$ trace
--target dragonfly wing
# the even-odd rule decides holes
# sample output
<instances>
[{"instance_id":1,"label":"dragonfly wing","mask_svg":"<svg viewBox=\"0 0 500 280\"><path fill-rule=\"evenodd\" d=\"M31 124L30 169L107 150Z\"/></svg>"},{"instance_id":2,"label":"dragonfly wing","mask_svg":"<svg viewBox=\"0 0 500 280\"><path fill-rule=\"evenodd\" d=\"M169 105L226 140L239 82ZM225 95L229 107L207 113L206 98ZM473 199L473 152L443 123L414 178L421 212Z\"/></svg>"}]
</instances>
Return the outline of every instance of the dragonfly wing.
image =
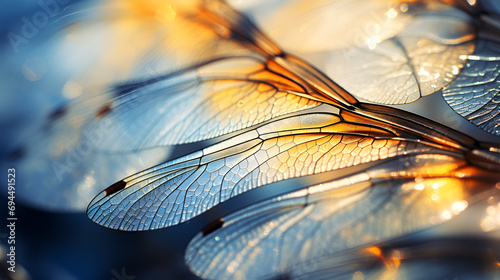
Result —
<instances>
[{"instance_id":1,"label":"dragonfly wing","mask_svg":"<svg viewBox=\"0 0 500 280\"><path fill-rule=\"evenodd\" d=\"M90 200L102 190L102 185L109 185L118 180L135 173L154 164L164 161L168 156L171 149L163 147L139 152L125 154L107 155L96 153L93 147L86 141L78 141L70 144L66 143L62 146L48 146L42 150L35 150L31 147L27 150L21 150L17 152L24 153L17 159L10 159L9 163L26 173L17 180L19 192L16 198L20 201L41 209L49 211L76 212L84 212ZM61 153L56 155L51 152L62 149ZM6 163L1 164L7 168Z\"/></svg>"},{"instance_id":2,"label":"dragonfly wing","mask_svg":"<svg viewBox=\"0 0 500 280\"><path fill-rule=\"evenodd\" d=\"M347 280L366 279L399 279L416 280L428 277L430 270L437 279L449 279L461 275L469 279L479 278L484 279L495 279L496 270L488 268L495 265L500 253L498 242L491 238L476 237L439 236L431 238L425 238L425 233L420 234L411 234L405 237L353 250L331 255L297 264L286 273L276 278L303 279L343 279ZM457 262L461 263L457 267Z\"/></svg>"},{"instance_id":3,"label":"dragonfly wing","mask_svg":"<svg viewBox=\"0 0 500 280\"><path fill-rule=\"evenodd\" d=\"M186 118L187 104L178 104L171 99L179 98L181 84L192 89L182 97L197 95L204 91L220 92L216 98L222 98L221 90L232 97L222 109L216 107L211 95L192 102L190 109L194 110L194 104L211 103L211 107L199 110L191 118L203 122L197 127L206 127L205 134L185 138L205 137L209 128L228 126L226 131L250 124L290 110L298 110L313 103L301 98L294 98L263 83L238 83L233 79L249 79L248 75L234 76L237 67L225 67L232 75L225 85L207 81L206 72L203 81L195 78L202 70L196 69L189 74L177 75L178 79L165 81L173 91L164 108L158 105L161 94L146 96L147 88L156 94L160 89L149 82L161 76L216 57L244 56L262 59L263 56L231 39L226 40L190 15L201 14L199 1L111 1L69 5L55 17L50 19L50 28L46 28L27 44L13 45L15 51L22 50L13 57L9 48L2 49L2 58L9 66L4 69L20 69L5 76L2 82L11 94L4 96L7 115L12 116L6 123L25 123L8 130L13 136L10 141L22 142L13 146L8 161L26 172L19 182L20 200L51 210L83 210L90 199L98 193L97 187L114 182L137 171L164 161L168 154L168 149L163 148L152 151L115 155L103 154L101 149L108 147L107 151L134 152L139 148L161 142L156 138L143 142L132 136L146 137L155 133L146 134L142 129L152 127L165 134L157 115L160 110L173 110ZM230 102L239 97L245 105L240 107L242 114L234 113L234 119L230 120L230 112L225 116L210 114L215 120L207 124L207 112L220 110L227 113ZM265 99L247 99L250 92L263 94ZM115 90L108 90L118 84L128 84ZM280 110L273 102L289 108ZM215 70L205 71L218 78ZM178 122L177 131L187 124ZM116 113L122 122L114 119L112 113ZM134 106L143 111L127 110ZM143 95L137 94L137 87L141 88ZM130 121L131 129L122 121ZM51 114L48 104L55 108ZM171 136L167 140L180 139ZM14 108L25 108L18 112ZM127 95L129 89L135 92ZM198 88L193 91L194 83ZM136 92L136 99L131 97ZM119 106L123 111L116 111Z\"/></svg>"},{"instance_id":4,"label":"dragonfly wing","mask_svg":"<svg viewBox=\"0 0 500 280\"><path fill-rule=\"evenodd\" d=\"M259 12L254 8L242 6L242 10L253 16L258 24L271 38L280 43L283 49L301 57L312 63L349 92L362 100L384 104L406 104L437 91L452 81L467 61L461 57L473 52L475 31L473 19L463 11L436 1L418 1L412 2L390 1L291 1L281 6L270 0L271 12Z\"/></svg>"},{"instance_id":5,"label":"dragonfly wing","mask_svg":"<svg viewBox=\"0 0 500 280\"><path fill-rule=\"evenodd\" d=\"M117 85L110 90L115 99L104 103L93 112L95 119L86 126L89 131L105 130L107 135L99 145L99 149L114 152L125 152L161 146L191 142L212 138L254 125L283 114L315 106L321 103L307 98L308 90L298 78L274 62L268 60L282 52L269 40L246 18L221 1L197 1L135 2L113 1L109 4L96 7L98 11L106 11L92 18L91 28L84 24L91 21L78 22L66 30L70 39L100 27L118 35L106 41L110 48L102 52L108 59L94 62L98 72L87 73L92 81L104 81L109 86L109 79L114 80ZM121 59L124 41L140 41L134 52ZM111 78L103 72L118 73ZM302 96L293 95L288 91L301 92Z\"/></svg>"},{"instance_id":6,"label":"dragonfly wing","mask_svg":"<svg viewBox=\"0 0 500 280\"><path fill-rule=\"evenodd\" d=\"M320 102L289 93L288 90L302 90L299 85L267 69L266 62L254 57L231 57L218 59L192 67L170 75L141 83L123 86L125 93L105 106L106 110L98 116L96 121L90 124L89 130L98 130L105 126L107 136L99 145L99 149L111 151L127 151L203 140L222 135L257 124L284 114L317 106Z\"/></svg>"},{"instance_id":7,"label":"dragonfly wing","mask_svg":"<svg viewBox=\"0 0 500 280\"><path fill-rule=\"evenodd\" d=\"M500 43L491 41L479 39L475 52L468 56L468 61L465 67L454 81L443 90L443 97L452 109L470 122L484 130L496 135L500 135L500 130L498 126L500 122L500 109L499 105L500 99L500 66Z\"/></svg>"},{"instance_id":8,"label":"dragonfly wing","mask_svg":"<svg viewBox=\"0 0 500 280\"><path fill-rule=\"evenodd\" d=\"M415 101L421 97L431 94L441 89L455 78L466 63L465 57L474 50L474 29L468 17L460 18L462 12L455 10L451 10L446 13L440 13L420 15L416 19L397 35L384 41L375 38L373 42L368 41L365 45L331 53L325 72L348 91L363 100L384 104L405 104Z\"/></svg>"},{"instance_id":9,"label":"dragonfly wing","mask_svg":"<svg viewBox=\"0 0 500 280\"><path fill-rule=\"evenodd\" d=\"M495 185L499 175L490 174L485 176L480 169L470 166L460 157L433 154L406 156L380 164L360 173L270 199L243 209L220 220L217 228L208 229L197 235L189 244L185 258L191 270L201 277L211 279L237 278L241 275L254 279L277 276L284 273L301 274L300 267L312 266L331 256L338 256L338 262L349 262L349 257L342 258L343 252L362 247L424 229L446 221L463 211L470 204L487 194L483 191ZM453 177L459 174L465 175L461 177Z\"/></svg>"},{"instance_id":10,"label":"dragonfly wing","mask_svg":"<svg viewBox=\"0 0 500 280\"><path fill-rule=\"evenodd\" d=\"M264 33L280 45L284 50L302 56L314 53L320 53L358 44L364 37L379 36L383 40L394 36L400 32L413 17L416 12L423 9L414 4L412 9L405 13L399 13L397 17L389 17L385 16L389 10L399 11L401 3L397 1L361 0L353 0L349 1L341 0L328 1L322 0L302 1L304 0L286 1L274 0L276 1L228 1L232 6L250 16ZM349 29L344 28L349 25Z\"/></svg>"},{"instance_id":11,"label":"dragonfly wing","mask_svg":"<svg viewBox=\"0 0 500 280\"><path fill-rule=\"evenodd\" d=\"M91 199L102 190L102 184L108 185L124 177L129 176L145 168L162 162L167 158L171 150L168 146L139 152L118 154L107 154L99 153L99 146L106 138L104 125L100 130L90 130L84 125L95 117L90 113L98 109L110 96L106 94L101 94L90 98L86 97L77 102L62 105L48 114L37 114L39 119L30 126L23 125L24 133L12 133L12 138L13 149L5 152L1 165L7 168L13 167L23 171L24 176L17 177L18 200L22 202L41 209L52 211L76 211L83 212ZM48 104L49 95L42 94L45 102L35 101L30 97L23 96L24 104ZM20 141L14 141L16 135L22 137ZM48 91L53 88L48 86L46 90Z\"/></svg>"},{"instance_id":12,"label":"dragonfly wing","mask_svg":"<svg viewBox=\"0 0 500 280\"><path fill-rule=\"evenodd\" d=\"M440 149L419 141L396 137L396 132L367 125L343 122L336 113L310 113L277 120L209 147L201 151L152 168L120 181L97 196L90 204L87 212L90 218L101 225L122 230L143 230L161 228L174 225L199 215L219 203L246 191L271 183L287 179L327 172L378 160L396 157L402 154L429 153Z\"/></svg>"}]
</instances>

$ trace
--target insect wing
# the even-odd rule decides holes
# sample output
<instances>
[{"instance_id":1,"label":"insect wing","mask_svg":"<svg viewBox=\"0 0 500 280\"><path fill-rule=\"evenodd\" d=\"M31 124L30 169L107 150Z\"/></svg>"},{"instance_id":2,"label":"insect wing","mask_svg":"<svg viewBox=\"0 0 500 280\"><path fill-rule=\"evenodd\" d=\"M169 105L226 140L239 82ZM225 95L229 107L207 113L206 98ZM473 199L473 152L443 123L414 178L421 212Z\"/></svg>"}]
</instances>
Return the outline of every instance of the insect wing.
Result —
<instances>
[{"instance_id":1,"label":"insect wing","mask_svg":"<svg viewBox=\"0 0 500 280\"><path fill-rule=\"evenodd\" d=\"M475 32L473 19L464 11L436 1L416 1L411 3L396 1L375 1L294 1L284 4L278 12L274 5L274 12L260 13L247 7L248 12L254 17L259 25L271 38L280 43L283 49L301 57L316 66L349 92L362 100L384 104L406 104L437 91L452 81L466 62L465 56L473 52Z\"/></svg>"},{"instance_id":2,"label":"insect wing","mask_svg":"<svg viewBox=\"0 0 500 280\"><path fill-rule=\"evenodd\" d=\"M90 130L94 130L105 122L110 128L108 135L100 144L99 149L110 151L128 151L203 140L219 136L254 125L284 114L317 106L320 102L289 93L289 90L303 90L298 84L269 70L266 62L254 57L225 57L197 65L147 82L122 86L126 93L112 101L109 110L88 126Z\"/></svg>"},{"instance_id":3,"label":"insect wing","mask_svg":"<svg viewBox=\"0 0 500 280\"><path fill-rule=\"evenodd\" d=\"M484 130L498 136L500 132L498 128L500 108L498 106L500 98L499 92L500 88L499 84L500 68L500 44L494 41L479 39L475 52L468 56L468 61L465 67L454 81L443 90L443 97L452 109L470 122Z\"/></svg>"},{"instance_id":4,"label":"insect wing","mask_svg":"<svg viewBox=\"0 0 500 280\"><path fill-rule=\"evenodd\" d=\"M203 150L149 169L127 178L113 185L99 195L90 203L87 213L92 220L104 226L124 230L144 230L161 228L177 224L201 214L219 203L239 194L261 186L282 180L327 172L406 154L425 154L440 151L439 146L415 140L396 137L397 130L392 131L366 124L345 122L341 120L338 113L312 113L282 118L209 147ZM452 152L453 148L443 148Z\"/></svg>"},{"instance_id":5,"label":"insect wing","mask_svg":"<svg viewBox=\"0 0 500 280\"><path fill-rule=\"evenodd\" d=\"M313 265L320 265L322 260L338 256L336 260L339 264L350 263L349 254L344 258L342 253L428 228L447 221L467 208L470 204L489 195L488 188L495 184L499 177L491 172L472 167L459 157L432 154L423 156L406 156L369 168L363 172L264 201L236 212L220 220L218 227L204 230L193 239L188 246L185 258L191 270L201 277L209 279L236 278L244 275L252 279L275 277L282 274L304 274L312 272L320 275ZM459 174L465 175L461 177L453 177Z\"/></svg>"}]
</instances>

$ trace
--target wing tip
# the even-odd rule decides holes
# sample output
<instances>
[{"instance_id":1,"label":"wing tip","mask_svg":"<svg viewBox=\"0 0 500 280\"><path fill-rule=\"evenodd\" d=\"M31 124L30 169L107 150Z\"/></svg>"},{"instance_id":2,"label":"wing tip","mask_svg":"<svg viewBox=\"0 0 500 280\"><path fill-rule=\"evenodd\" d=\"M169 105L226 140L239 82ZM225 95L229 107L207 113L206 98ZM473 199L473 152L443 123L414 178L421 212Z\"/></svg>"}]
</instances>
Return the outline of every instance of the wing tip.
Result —
<instances>
[{"instance_id":1,"label":"wing tip","mask_svg":"<svg viewBox=\"0 0 500 280\"><path fill-rule=\"evenodd\" d=\"M94 215L96 211L95 208L95 206L98 202L99 201L105 197L107 195L103 192L101 192L91 200L91 201L88 205L86 212L87 216L92 220L95 221L93 218Z\"/></svg>"}]
</instances>

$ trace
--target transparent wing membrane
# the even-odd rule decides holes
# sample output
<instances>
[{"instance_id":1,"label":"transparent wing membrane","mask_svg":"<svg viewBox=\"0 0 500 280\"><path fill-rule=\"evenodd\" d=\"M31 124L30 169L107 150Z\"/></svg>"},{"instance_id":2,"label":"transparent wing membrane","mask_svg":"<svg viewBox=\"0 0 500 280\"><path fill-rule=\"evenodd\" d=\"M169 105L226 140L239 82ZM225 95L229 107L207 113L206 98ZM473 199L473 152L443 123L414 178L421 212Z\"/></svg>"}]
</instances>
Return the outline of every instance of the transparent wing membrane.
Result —
<instances>
[{"instance_id":1,"label":"transparent wing membrane","mask_svg":"<svg viewBox=\"0 0 500 280\"><path fill-rule=\"evenodd\" d=\"M114 128L100 146L102 150L115 152L137 150L154 147L198 141L222 135L257 124L283 114L316 106L322 102L351 104L357 102L352 96L308 64L295 57L285 54L260 32L249 20L220 1L208 1L202 5L189 8L174 1L166 6L176 13L161 30L165 33L162 38L175 38L172 43L166 41L149 53L154 57L138 58L140 73L152 69L153 78L133 75L133 82L116 87L114 91L118 96L95 111L95 119L89 126L90 131L106 122ZM123 14L118 19L138 21L142 15L138 10ZM200 42L193 42L178 33L181 29ZM177 54L171 63L161 62L168 60L172 53ZM194 51L193 46L208 46ZM161 59L155 57L165 53L169 54ZM157 63L166 63L165 67ZM145 6L147 10L154 7Z\"/></svg>"},{"instance_id":2,"label":"transparent wing membrane","mask_svg":"<svg viewBox=\"0 0 500 280\"><path fill-rule=\"evenodd\" d=\"M387 130L381 124L363 117L340 113L313 113L289 117L270 122L255 129L209 147L203 150L144 171L115 184L95 198L89 206L87 213L93 220L102 225L123 230L142 230L162 228L174 225L195 217L227 199L260 186L287 179L326 172L397 156L423 153L442 152L462 153L465 147L445 146L441 143L420 141L416 136L395 126Z\"/></svg>"},{"instance_id":3,"label":"transparent wing membrane","mask_svg":"<svg viewBox=\"0 0 500 280\"><path fill-rule=\"evenodd\" d=\"M189 266L198 276L208 279L219 279L245 276L252 279L276 277L281 274L296 273L302 275L298 268L301 264L307 271L307 264L320 263L321 259L338 255L338 262L349 261L348 256L343 257L342 252L366 246L414 232L445 222L466 209L468 205L490 194L484 192L497 182L498 176L493 173L469 165L459 157L431 154L429 155L403 156L360 173L264 201L236 212L220 220L219 228L198 234L191 242L187 250L185 259Z\"/></svg>"},{"instance_id":4,"label":"transparent wing membrane","mask_svg":"<svg viewBox=\"0 0 500 280\"><path fill-rule=\"evenodd\" d=\"M242 10L252 15L261 28L273 39L280 43L284 50L291 52L311 62L349 92L362 100L384 104L403 104L413 102L421 97L434 93L453 80L467 61L461 56L473 53L475 36L474 21L471 16L461 10L437 1L380 1L376 0L364 1L320 1L294 1L278 4L274 0L268 3L268 12L257 12L256 7L246 7L240 3L235 3L236 7L240 5Z\"/></svg>"},{"instance_id":5,"label":"transparent wing membrane","mask_svg":"<svg viewBox=\"0 0 500 280\"><path fill-rule=\"evenodd\" d=\"M353 277L352 264L368 253L383 258L371 246L439 225L457 216L471 205L496 193L500 179L500 146L495 143L482 143L465 134L426 118L394 108L370 103L404 104L441 90L447 102L456 112L483 129L496 133L497 42L485 41L478 29L484 27L484 20L478 19L476 7L464 1L320 1L264 1L234 3L236 10L223 1L165 2L161 13L147 5L123 6L134 20L163 21L157 40L148 43L147 55L135 60L137 73L108 92L115 96L93 112L93 119L85 124L91 132L106 124L109 129L99 145L99 150L119 153L206 140L225 135L200 150L149 168L118 181L97 195L88 205L87 216L99 225L125 231L141 231L165 228L185 222L240 194L277 182L296 184L295 191L256 203L216 221L202 230L188 245L185 261L199 277L214 279L319 276L341 276L329 268L351 264L338 272ZM313 263L325 266L323 272L308 268ZM155 69L150 76L137 74L151 67ZM384 267L397 266L384 259Z\"/></svg>"},{"instance_id":6,"label":"transparent wing membrane","mask_svg":"<svg viewBox=\"0 0 500 280\"><path fill-rule=\"evenodd\" d=\"M305 92L298 84L267 69L266 63L250 57L220 58L211 62L142 84L132 85L126 93L112 102L109 110L90 126L90 130L104 123L110 124L112 129L99 148L103 150L114 151L134 150L203 140L222 135L257 124L284 114L317 106L320 102L288 93L289 90Z\"/></svg>"}]
</instances>

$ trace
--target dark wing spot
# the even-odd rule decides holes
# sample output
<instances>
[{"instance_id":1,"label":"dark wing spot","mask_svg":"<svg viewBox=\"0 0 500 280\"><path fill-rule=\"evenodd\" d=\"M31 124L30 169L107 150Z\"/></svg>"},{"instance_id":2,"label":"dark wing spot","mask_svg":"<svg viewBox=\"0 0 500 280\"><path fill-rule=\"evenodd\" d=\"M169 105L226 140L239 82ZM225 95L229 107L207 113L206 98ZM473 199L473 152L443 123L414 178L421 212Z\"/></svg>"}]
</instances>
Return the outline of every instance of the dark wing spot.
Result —
<instances>
[{"instance_id":1,"label":"dark wing spot","mask_svg":"<svg viewBox=\"0 0 500 280\"><path fill-rule=\"evenodd\" d=\"M98 119L101 118L107 114L111 111L111 103L108 103L104 105L96 112L95 117L96 118Z\"/></svg>"},{"instance_id":2,"label":"dark wing spot","mask_svg":"<svg viewBox=\"0 0 500 280\"><path fill-rule=\"evenodd\" d=\"M201 231L203 236L205 236L209 234L222 227L224 223L225 222L221 219L218 219L207 226Z\"/></svg>"},{"instance_id":3,"label":"dark wing spot","mask_svg":"<svg viewBox=\"0 0 500 280\"><path fill-rule=\"evenodd\" d=\"M123 180L119 181L120 182L115 183L109 187L105 190L106 196L112 195L113 194L125 188L126 184L127 183Z\"/></svg>"}]
</instances>

